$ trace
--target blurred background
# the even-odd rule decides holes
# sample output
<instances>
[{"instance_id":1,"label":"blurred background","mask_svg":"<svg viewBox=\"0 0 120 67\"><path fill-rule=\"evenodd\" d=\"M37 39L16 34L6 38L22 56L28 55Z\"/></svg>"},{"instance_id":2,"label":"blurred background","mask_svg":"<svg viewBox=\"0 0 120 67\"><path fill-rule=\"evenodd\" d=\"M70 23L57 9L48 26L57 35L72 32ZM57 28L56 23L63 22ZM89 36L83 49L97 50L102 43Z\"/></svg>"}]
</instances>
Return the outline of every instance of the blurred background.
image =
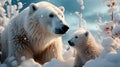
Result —
<instances>
[{"instance_id":1,"label":"blurred background","mask_svg":"<svg viewBox=\"0 0 120 67\"><path fill-rule=\"evenodd\" d=\"M65 18L67 22L70 27L70 29L67 34L63 36L63 40L65 44L67 44L67 40L70 38L72 33L77 29L78 29L78 24L82 22L79 17L74 13L76 12L80 12L82 15L84 20L86 21L87 25L87 29L93 33L94 34L98 33L97 32L98 27L97 26L97 22L98 24L97 19L99 18L98 16L99 14L102 18L102 20L110 20L110 18L108 12L108 8L104 2L103 0L12 0L12 4L17 4L18 1L19 3L19 1L23 3L23 8L19 11L21 11L32 3L36 3L42 1L46 1L50 2L55 5L59 7L60 6L64 6L65 10Z\"/></svg>"}]
</instances>

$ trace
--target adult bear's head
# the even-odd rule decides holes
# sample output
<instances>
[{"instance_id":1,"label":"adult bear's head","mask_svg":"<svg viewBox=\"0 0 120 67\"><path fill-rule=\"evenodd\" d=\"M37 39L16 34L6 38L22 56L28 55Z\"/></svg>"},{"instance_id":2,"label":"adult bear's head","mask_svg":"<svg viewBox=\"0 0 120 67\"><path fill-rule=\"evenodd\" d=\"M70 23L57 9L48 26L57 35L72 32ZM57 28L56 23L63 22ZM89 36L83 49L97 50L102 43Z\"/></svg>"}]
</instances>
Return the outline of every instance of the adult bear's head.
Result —
<instances>
[{"instance_id":1,"label":"adult bear's head","mask_svg":"<svg viewBox=\"0 0 120 67\"><path fill-rule=\"evenodd\" d=\"M28 19L25 25L27 26L25 27L29 29L26 30L30 29L28 30L31 31L32 34L33 32L37 34L40 34L41 32L44 33L48 33L52 35L59 36L60 36L64 34L68 31L69 28L67 24L66 23L65 19L64 18L64 14L63 14L65 9L63 8L65 7L57 7L51 4L52 3L45 2L41 2L34 4L32 3L29 8L28 18L26 19Z\"/></svg>"}]
</instances>

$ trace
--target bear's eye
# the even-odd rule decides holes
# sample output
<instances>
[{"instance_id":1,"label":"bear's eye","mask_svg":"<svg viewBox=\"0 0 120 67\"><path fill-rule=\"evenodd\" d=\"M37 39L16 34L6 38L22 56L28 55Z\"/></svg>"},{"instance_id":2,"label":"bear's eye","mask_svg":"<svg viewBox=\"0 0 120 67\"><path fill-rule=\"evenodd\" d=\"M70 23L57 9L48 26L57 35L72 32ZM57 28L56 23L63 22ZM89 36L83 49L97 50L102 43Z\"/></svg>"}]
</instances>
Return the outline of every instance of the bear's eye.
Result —
<instances>
[{"instance_id":1,"label":"bear's eye","mask_svg":"<svg viewBox=\"0 0 120 67\"><path fill-rule=\"evenodd\" d=\"M55 15L51 13L49 16L51 18L55 17L53 16Z\"/></svg>"},{"instance_id":2,"label":"bear's eye","mask_svg":"<svg viewBox=\"0 0 120 67\"><path fill-rule=\"evenodd\" d=\"M75 38L78 38L78 36L75 36Z\"/></svg>"},{"instance_id":3,"label":"bear's eye","mask_svg":"<svg viewBox=\"0 0 120 67\"><path fill-rule=\"evenodd\" d=\"M61 17L63 18L63 14Z\"/></svg>"}]
</instances>

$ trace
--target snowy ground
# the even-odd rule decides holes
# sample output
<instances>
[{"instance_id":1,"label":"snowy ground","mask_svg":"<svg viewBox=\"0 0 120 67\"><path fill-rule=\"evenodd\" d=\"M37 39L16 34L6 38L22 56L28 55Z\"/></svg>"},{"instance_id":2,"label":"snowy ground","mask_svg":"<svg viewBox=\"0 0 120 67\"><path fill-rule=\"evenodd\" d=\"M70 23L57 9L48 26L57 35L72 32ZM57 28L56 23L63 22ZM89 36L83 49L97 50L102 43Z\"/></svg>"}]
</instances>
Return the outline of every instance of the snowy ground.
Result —
<instances>
[{"instance_id":1,"label":"snowy ground","mask_svg":"<svg viewBox=\"0 0 120 67\"><path fill-rule=\"evenodd\" d=\"M70 47L66 46L64 46L63 54L64 52L63 57L64 59L66 60L62 62L54 58L50 60L52 61L47 62L43 65L41 65L38 63L34 61L34 59L30 58L32 59L26 60L25 61L25 57L22 57L21 60L22 61L21 65L17 66L20 67L73 67L74 63L73 51L72 47L70 50L66 50ZM11 64L13 67L18 65L17 64L17 63L14 59L13 61L14 57L10 57L12 58L9 58L9 60ZM0 67L7 67L7 65L5 64L0 64Z\"/></svg>"}]
</instances>

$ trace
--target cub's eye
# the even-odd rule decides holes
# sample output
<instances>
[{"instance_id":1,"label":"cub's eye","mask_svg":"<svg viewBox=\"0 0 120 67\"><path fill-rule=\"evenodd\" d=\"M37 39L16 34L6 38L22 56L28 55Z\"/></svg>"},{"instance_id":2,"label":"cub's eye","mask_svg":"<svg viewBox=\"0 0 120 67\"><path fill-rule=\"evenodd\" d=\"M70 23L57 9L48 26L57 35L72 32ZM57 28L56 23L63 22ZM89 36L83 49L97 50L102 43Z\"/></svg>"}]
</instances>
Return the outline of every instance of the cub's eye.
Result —
<instances>
[{"instance_id":1,"label":"cub's eye","mask_svg":"<svg viewBox=\"0 0 120 67\"><path fill-rule=\"evenodd\" d=\"M78 36L75 36L75 38L78 38Z\"/></svg>"},{"instance_id":2,"label":"cub's eye","mask_svg":"<svg viewBox=\"0 0 120 67\"><path fill-rule=\"evenodd\" d=\"M51 18L55 17L53 16L55 15L51 13L49 16Z\"/></svg>"}]
</instances>

